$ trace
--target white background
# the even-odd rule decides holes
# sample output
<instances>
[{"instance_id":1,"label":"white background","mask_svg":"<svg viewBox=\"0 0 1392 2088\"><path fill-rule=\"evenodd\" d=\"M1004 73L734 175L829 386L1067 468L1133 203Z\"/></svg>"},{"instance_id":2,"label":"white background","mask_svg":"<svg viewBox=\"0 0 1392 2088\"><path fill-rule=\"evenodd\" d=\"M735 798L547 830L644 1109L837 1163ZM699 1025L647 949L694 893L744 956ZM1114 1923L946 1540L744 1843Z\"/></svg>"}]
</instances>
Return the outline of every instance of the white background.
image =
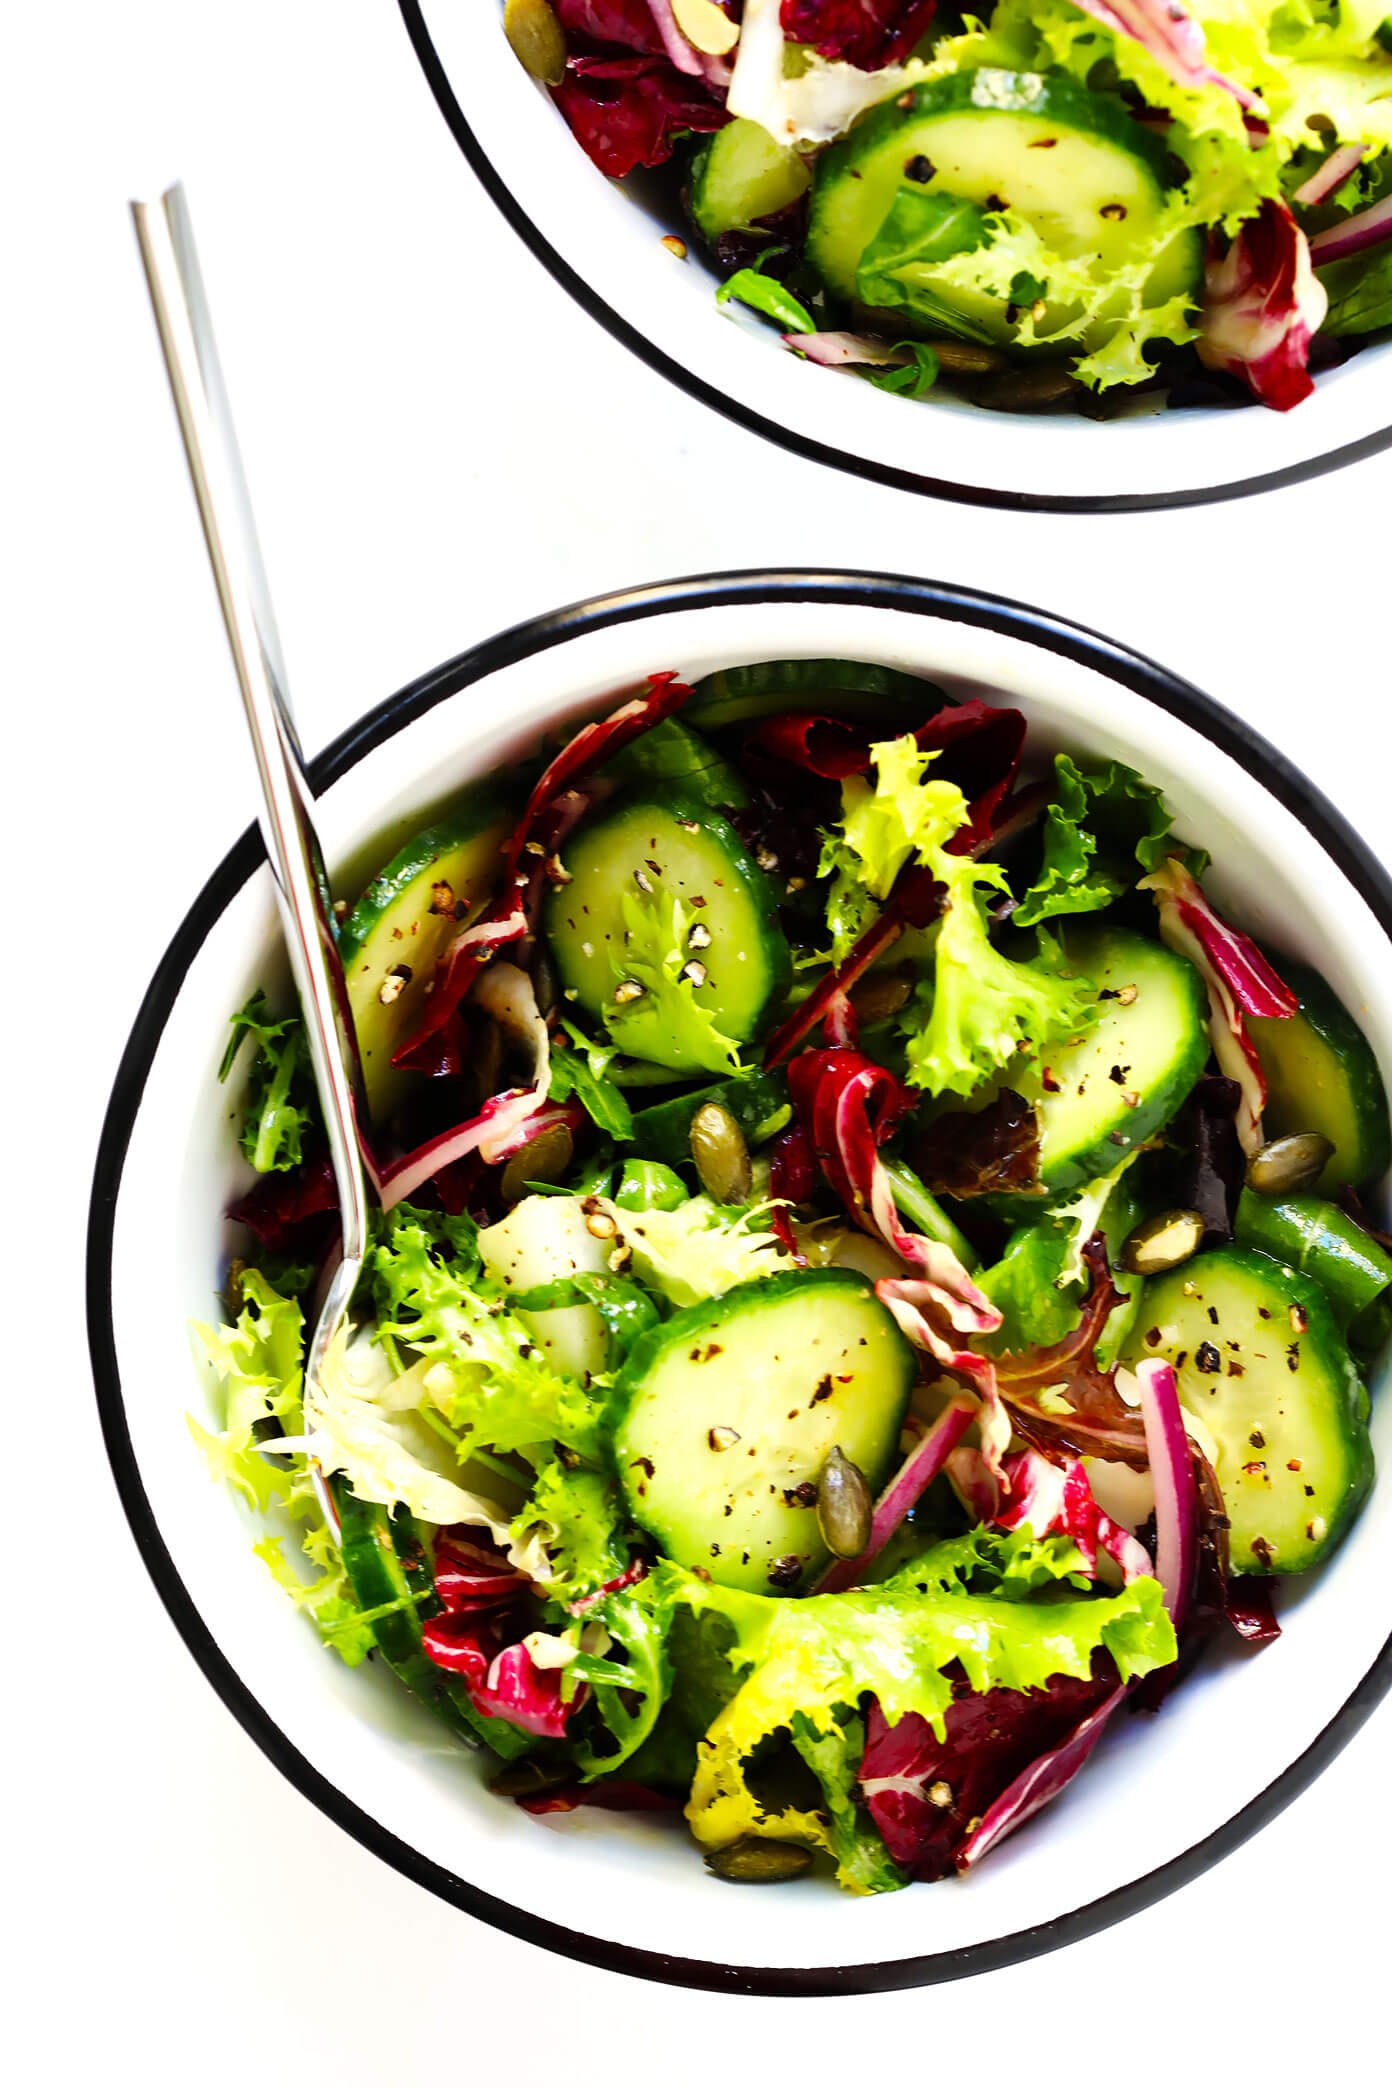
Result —
<instances>
[{"instance_id":1,"label":"white background","mask_svg":"<svg viewBox=\"0 0 1392 2088\"><path fill-rule=\"evenodd\" d=\"M80 1324L80 1256L92 1152L115 1060L147 978L191 894L252 811L249 760L124 205L181 175L189 186L306 744L312 749L418 671L525 614L616 584L762 562L876 567L974 583L1073 615L1157 655L1254 719L1387 850L1387 533L1392 457L1253 502L1151 517L1009 517L863 487L767 448L675 394L573 309L492 212L438 117L391 0L91 0L9 12L0 51L0 169L4 183L5 847L12 918L6 1079L9 1560L6 1874L13 1929L0 2051L22 2083L343 2081L676 2082L1011 2076L1051 2085L1089 2076L1303 2081L1371 2046L1384 2015L1387 1706L1308 1795L1236 1856L1163 1905L1072 1951L950 1989L803 2004L683 1995L545 1957L438 1904L359 1849L280 1780L211 1694L159 1608L119 1514L97 1434Z\"/></svg>"}]
</instances>

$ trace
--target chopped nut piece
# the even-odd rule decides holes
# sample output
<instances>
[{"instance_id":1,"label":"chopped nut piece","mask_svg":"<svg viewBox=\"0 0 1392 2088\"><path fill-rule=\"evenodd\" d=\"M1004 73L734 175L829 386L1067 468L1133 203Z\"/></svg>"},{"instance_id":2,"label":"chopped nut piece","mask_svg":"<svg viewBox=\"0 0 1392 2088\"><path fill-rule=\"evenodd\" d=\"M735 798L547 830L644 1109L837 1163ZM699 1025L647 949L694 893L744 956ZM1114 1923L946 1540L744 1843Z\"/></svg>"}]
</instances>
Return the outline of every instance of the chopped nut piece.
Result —
<instances>
[{"instance_id":1,"label":"chopped nut piece","mask_svg":"<svg viewBox=\"0 0 1392 2088\"><path fill-rule=\"evenodd\" d=\"M713 1427L708 1431L708 1444L712 1451L724 1451L741 1440L740 1433L731 1427L722 1425Z\"/></svg>"},{"instance_id":2,"label":"chopped nut piece","mask_svg":"<svg viewBox=\"0 0 1392 2088\"><path fill-rule=\"evenodd\" d=\"M454 914L456 904L454 890L447 880L438 880L431 886L431 898L429 910L431 914L441 916Z\"/></svg>"},{"instance_id":3,"label":"chopped nut piece","mask_svg":"<svg viewBox=\"0 0 1392 2088\"><path fill-rule=\"evenodd\" d=\"M382 981L378 994L379 1002L383 1005L391 1005L400 995L413 976L410 965L401 964L393 968Z\"/></svg>"},{"instance_id":4,"label":"chopped nut piece","mask_svg":"<svg viewBox=\"0 0 1392 2088\"><path fill-rule=\"evenodd\" d=\"M547 857L544 866L546 876L553 885L561 886L573 882L572 875L565 867L558 854L554 853Z\"/></svg>"},{"instance_id":5,"label":"chopped nut piece","mask_svg":"<svg viewBox=\"0 0 1392 2088\"><path fill-rule=\"evenodd\" d=\"M705 924L699 921L693 924L688 936L688 947L699 950L709 948L713 940L710 928Z\"/></svg>"},{"instance_id":6,"label":"chopped nut piece","mask_svg":"<svg viewBox=\"0 0 1392 2088\"><path fill-rule=\"evenodd\" d=\"M586 1229L591 1236L598 1239L613 1238L617 1236L618 1230L617 1222L611 1214L601 1209L597 1209L586 1216Z\"/></svg>"},{"instance_id":7,"label":"chopped nut piece","mask_svg":"<svg viewBox=\"0 0 1392 2088\"><path fill-rule=\"evenodd\" d=\"M778 867L779 859L775 852L763 845L756 852L756 860L760 868L768 872L775 871Z\"/></svg>"},{"instance_id":8,"label":"chopped nut piece","mask_svg":"<svg viewBox=\"0 0 1392 2088\"><path fill-rule=\"evenodd\" d=\"M1138 997L1138 988L1133 984L1128 984L1117 991L1116 997L1121 1006L1131 1006Z\"/></svg>"},{"instance_id":9,"label":"chopped nut piece","mask_svg":"<svg viewBox=\"0 0 1392 2088\"><path fill-rule=\"evenodd\" d=\"M692 959L685 964L679 974L680 978L694 987L700 987L707 981L707 967L700 960Z\"/></svg>"},{"instance_id":10,"label":"chopped nut piece","mask_svg":"<svg viewBox=\"0 0 1392 2088\"><path fill-rule=\"evenodd\" d=\"M637 980L627 979L620 982L613 994L615 1004L624 1005L631 1003L644 995L645 989Z\"/></svg>"},{"instance_id":11,"label":"chopped nut piece","mask_svg":"<svg viewBox=\"0 0 1392 2088\"><path fill-rule=\"evenodd\" d=\"M942 1780L937 1780L929 1788L927 1794L929 1802L942 1810L952 1805L953 1793L950 1784Z\"/></svg>"},{"instance_id":12,"label":"chopped nut piece","mask_svg":"<svg viewBox=\"0 0 1392 2088\"><path fill-rule=\"evenodd\" d=\"M675 235L670 234L662 236L661 243L677 260L683 260L687 258L688 249L685 241Z\"/></svg>"},{"instance_id":13,"label":"chopped nut piece","mask_svg":"<svg viewBox=\"0 0 1392 2088\"><path fill-rule=\"evenodd\" d=\"M640 890L646 894L651 894L653 887L652 881L641 868L634 871L634 880Z\"/></svg>"}]
</instances>

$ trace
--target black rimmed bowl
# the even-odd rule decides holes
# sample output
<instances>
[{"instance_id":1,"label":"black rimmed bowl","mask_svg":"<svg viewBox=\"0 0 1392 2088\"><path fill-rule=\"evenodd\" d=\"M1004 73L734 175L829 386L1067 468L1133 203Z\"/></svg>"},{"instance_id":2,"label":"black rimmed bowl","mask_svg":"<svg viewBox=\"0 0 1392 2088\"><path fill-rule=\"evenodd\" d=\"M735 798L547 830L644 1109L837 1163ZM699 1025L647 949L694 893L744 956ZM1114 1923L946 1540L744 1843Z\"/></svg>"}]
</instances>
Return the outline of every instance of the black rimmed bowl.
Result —
<instances>
[{"instance_id":1,"label":"black rimmed bowl","mask_svg":"<svg viewBox=\"0 0 1392 2088\"><path fill-rule=\"evenodd\" d=\"M1378 1488L1341 1551L1310 1587L1285 1591L1283 1637L1258 1657L1213 1658L1154 1720L1127 1719L1068 1793L993 1855L974 1878L857 1902L818 1879L798 1880L770 1899L719 1885L672 1821L587 1811L536 1820L485 1792L481 1769L385 1673L346 1670L323 1651L248 1548L255 1533L232 1497L212 1488L184 1421L207 1400L189 1355L187 1321L207 1316L226 1243L220 1214L239 1176L233 1131L216 1075L228 1014L275 965L279 935L262 849L248 834L204 885L153 979L120 1065L98 1158L89 1243L89 1325L101 1417L120 1494L150 1572L186 1643L227 1705L291 1782L366 1846L453 1905L542 1946L612 1969L709 1989L789 1994L876 1990L951 1979L1062 1946L1148 1905L1216 1861L1287 1804L1347 1740L1392 1680L1391 1487ZM1123 755L1167 791L1181 829L1213 850L1215 900L1253 932L1320 966L1392 1067L1392 882L1364 844L1279 753L1199 691L1123 647L1034 610L967 591L873 575L750 573L696 579L599 598L522 625L411 684L342 737L314 766L329 859L344 862L440 793L519 754L546 727L596 711L651 670L673 667L691 677L742 661L843 655L923 673L956 695L985 694L1026 710L1034 748ZM1392 1402L1375 1399L1375 1442L1392 1452Z\"/></svg>"},{"instance_id":2,"label":"black rimmed bowl","mask_svg":"<svg viewBox=\"0 0 1392 2088\"><path fill-rule=\"evenodd\" d=\"M612 183L592 165L544 90L529 79L502 36L502 0L399 0L405 23L438 105L475 174L513 227L560 284L618 340L695 398L798 454L891 486L992 507L1085 512L1143 510L1221 500L1295 483L1356 461L1392 445L1392 341L1374 345L1318 377L1314 395L1285 415L1257 406L1184 408L1096 423L1083 416L987 412L944 392L921 404L882 392L846 371L827 371L787 353L774 329L713 299L717 280L696 254L679 263L661 243L664 233L685 231L661 182Z\"/></svg>"}]
</instances>

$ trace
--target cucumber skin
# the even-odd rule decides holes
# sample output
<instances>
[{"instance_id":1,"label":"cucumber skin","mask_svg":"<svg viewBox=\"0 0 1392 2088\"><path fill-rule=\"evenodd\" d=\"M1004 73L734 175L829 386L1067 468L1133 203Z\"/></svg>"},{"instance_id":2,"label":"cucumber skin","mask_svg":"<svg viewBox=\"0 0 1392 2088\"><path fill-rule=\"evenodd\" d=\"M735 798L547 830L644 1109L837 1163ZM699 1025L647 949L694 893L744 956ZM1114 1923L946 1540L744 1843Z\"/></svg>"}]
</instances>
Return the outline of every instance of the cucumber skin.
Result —
<instances>
[{"instance_id":1,"label":"cucumber skin","mask_svg":"<svg viewBox=\"0 0 1392 2088\"><path fill-rule=\"evenodd\" d=\"M1306 965L1277 959L1277 969L1301 1002L1296 1022L1303 1018L1319 1042L1331 1053L1348 1084L1351 1115L1357 1126L1359 1147L1353 1162L1336 1152L1316 1186L1319 1194L1332 1195L1341 1187L1366 1184L1380 1179L1392 1164L1392 1133L1387 1092L1378 1063L1364 1032L1321 974ZM1263 1037L1272 1037L1286 1026L1284 1020L1247 1018L1260 1057ZM1271 1109L1267 1136L1312 1128L1303 1122L1285 1121L1282 1111Z\"/></svg>"},{"instance_id":2,"label":"cucumber skin","mask_svg":"<svg viewBox=\"0 0 1392 2088\"><path fill-rule=\"evenodd\" d=\"M625 784L665 785L715 811L744 808L751 796L741 774L708 743L679 719L668 717L632 741L605 765L604 773Z\"/></svg>"},{"instance_id":3,"label":"cucumber skin","mask_svg":"<svg viewBox=\"0 0 1392 2088\"><path fill-rule=\"evenodd\" d=\"M338 930L338 954L345 967L358 956L378 919L440 856L470 842L496 821L511 822L510 810L499 807L493 787L480 784L469 788L452 811L412 836L367 885Z\"/></svg>"},{"instance_id":4,"label":"cucumber skin","mask_svg":"<svg viewBox=\"0 0 1392 2088\"><path fill-rule=\"evenodd\" d=\"M932 683L902 671L873 664L838 660L770 661L720 670L698 681L683 713L686 722L698 730L712 733L794 712L807 711L840 718L873 718L899 733L920 725L949 701L942 690Z\"/></svg>"},{"instance_id":5,"label":"cucumber skin","mask_svg":"<svg viewBox=\"0 0 1392 2088\"><path fill-rule=\"evenodd\" d=\"M361 1501L345 1482L337 1482L333 1490L341 1525L340 1545L345 1569L358 1606L370 1610L404 1595L432 1591L432 1599L379 1618L371 1627L379 1651L396 1676L458 1735L483 1743L504 1760L516 1759L531 1749L532 1737L504 1721L479 1715L459 1680L431 1662L423 1649L420 1620L437 1610L421 1532L404 1510L390 1516L385 1506Z\"/></svg>"},{"instance_id":6,"label":"cucumber skin","mask_svg":"<svg viewBox=\"0 0 1392 2088\"><path fill-rule=\"evenodd\" d=\"M691 1164L690 1127L697 1111L707 1102L715 1101L730 1111L747 1139L786 1101L786 1084L780 1076L759 1071L746 1079L715 1083L640 1111L634 1114L632 1135L627 1144L642 1158L677 1167Z\"/></svg>"},{"instance_id":7,"label":"cucumber skin","mask_svg":"<svg viewBox=\"0 0 1392 2088\"><path fill-rule=\"evenodd\" d=\"M1228 1272L1279 1288L1285 1302L1301 1307L1307 1320L1301 1339L1311 1341L1335 1381L1344 1406L1342 1417L1350 1470L1348 1483L1332 1514L1326 1512L1327 1533L1288 1566L1279 1562L1267 1565L1250 1555L1234 1561L1234 1570L1246 1574L1275 1576L1308 1570L1331 1555L1356 1517L1373 1483L1374 1461L1367 1426L1369 1399L1330 1301L1318 1284L1274 1257L1251 1248L1230 1247L1211 1250L1147 1285L1145 1320L1151 1323L1165 1312L1165 1290L1173 1285L1200 1284L1205 1270L1220 1262ZM1164 1352L1133 1338L1131 1349L1132 1360ZM1199 1409L1200 1417L1213 1433L1211 1416Z\"/></svg>"},{"instance_id":8,"label":"cucumber skin","mask_svg":"<svg viewBox=\"0 0 1392 2088\"><path fill-rule=\"evenodd\" d=\"M1244 1188L1239 1199L1235 1227L1236 1240L1288 1265L1319 1284L1345 1329L1392 1287L1392 1255L1334 1204L1313 1196L1270 1199Z\"/></svg>"},{"instance_id":9,"label":"cucumber skin","mask_svg":"<svg viewBox=\"0 0 1392 2088\"><path fill-rule=\"evenodd\" d=\"M645 1528L642 1500L636 1499L626 1464L620 1463L620 1439L634 1401L641 1392L652 1369L667 1350L695 1344L720 1329L731 1308L757 1310L770 1307L791 1296L806 1298L810 1289L838 1288L873 1299L873 1289L865 1278L844 1269L825 1268L790 1271L754 1280L716 1298L682 1309L636 1340L614 1384L607 1413L618 1478L631 1516ZM882 1469L865 1473L873 1494L888 1475L917 1372L916 1354L885 1308L881 1308L905 1366L902 1402L889 1437L891 1448Z\"/></svg>"},{"instance_id":10,"label":"cucumber skin","mask_svg":"<svg viewBox=\"0 0 1392 2088\"><path fill-rule=\"evenodd\" d=\"M727 231L749 229L793 204L809 188L811 176L804 161L793 149L783 147L748 119L736 118L705 141L692 159L688 187L688 208L693 223L703 239L712 244ZM748 142L753 142L765 161L761 177L771 185L777 175L785 177L757 214L719 209L713 190L722 184L728 189L731 185L724 164ZM750 141L750 131L758 131L758 137ZM747 170L744 185L747 194Z\"/></svg>"}]
</instances>

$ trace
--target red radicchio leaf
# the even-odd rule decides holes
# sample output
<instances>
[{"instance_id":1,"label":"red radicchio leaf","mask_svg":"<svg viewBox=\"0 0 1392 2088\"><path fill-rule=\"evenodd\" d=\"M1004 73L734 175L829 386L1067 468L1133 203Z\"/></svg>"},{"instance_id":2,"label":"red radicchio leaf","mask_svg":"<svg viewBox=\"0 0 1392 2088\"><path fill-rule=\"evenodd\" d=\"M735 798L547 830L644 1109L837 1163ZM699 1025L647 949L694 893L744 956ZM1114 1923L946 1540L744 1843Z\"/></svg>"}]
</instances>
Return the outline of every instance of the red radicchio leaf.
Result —
<instances>
[{"instance_id":1,"label":"red radicchio leaf","mask_svg":"<svg viewBox=\"0 0 1392 2088\"><path fill-rule=\"evenodd\" d=\"M729 120L729 112L702 81L684 75L666 58L636 57L629 59L570 58L564 79L550 91L575 137L600 172L619 180L640 167L654 168L668 161L681 134L715 132Z\"/></svg>"},{"instance_id":2,"label":"red radicchio leaf","mask_svg":"<svg viewBox=\"0 0 1392 2088\"><path fill-rule=\"evenodd\" d=\"M1182 1177L1174 1200L1177 1208L1196 1210L1205 1221L1204 1246L1220 1245L1231 1240L1237 1203L1243 1185L1245 1162L1235 1118L1243 1096L1239 1084L1220 1075L1202 1075L1175 1124L1171 1141L1182 1155Z\"/></svg>"},{"instance_id":3,"label":"red radicchio leaf","mask_svg":"<svg viewBox=\"0 0 1392 2088\"><path fill-rule=\"evenodd\" d=\"M1076 1544L1090 1576L1096 1578L1099 1551L1105 1551L1116 1562L1128 1582L1153 1570L1149 1554L1134 1536L1107 1516L1096 1501L1084 1466L1078 1457L1057 1463L1028 1448L1006 1458L1003 1468L1003 1501L993 1518L997 1527L1011 1532L1028 1524L1037 1539L1063 1534Z\"/></svg>"},{"instance_id":4,"label":"red radicchio leaf","mask_svg":"<svg viewBox=\"0 0 1392 2088\"><path fill-rule=\"evenodd\" d=\"M427 1053L428 1041L445 1026L494 952L527 934L544 872L520 867L525 859L542 865L586 807L586 799L572 787L598 764L680 707L691 691L670 671L651 675L646 693L627 700L606 718L583 725L544 770L508 843L496 894L482 916L456 936L442 956L418 1028L393 1054L393 1065L415 1068L418 1055Z\"/></svg>"},{"instance_id":5,"label":"red radicchio leaf","mask_svg":"<svg viewBox=\"0 0 1392 2088\"><path fill-rule=\"evenodd\" d=\"M291 1172L262 1175L245 1195L230 1206L227 1216L246 1225L267 1250L282 1253L302 1238L301 1229L308 1221L338 1211L337 1191L330 1157L324 1152Z\"/></svg>"},{"instance_id":6,"label":"red radicchio leaf","mask_svg":"<svg viewBox=\"0 0 1392 2088\"><path fill-rule=\"evenodd\" d=\"M916 1167L930 1191L966 1198L1002 1191L1031 1191L1038 1187L1040 1135L1035 1110L1018 1093L1003 1087L994 1100L979 1112L950 1111L935 1119L920 1136L915 1151Z\"/></svg>"},{"instance_id":7,"label":"red radicchio leaf","mask_svg":"<svg viewBox=\"0 0 1392 2088\"><path fill-rule=\"evenodd\" d=\"M579 38L591 43L616 47L631 52L660 57L664 55L664 43L646 0L554 0L554 10L568 38Z\"/></svg>"},{"instance_id":8,"label":"red radicchio leaf","mask_svg":"<svg viewBox=\"0 0 1392 2088\"><path fill-rule=\"evenodd\" d=\"M462 1678L473 1706L481 1716L496 1717L540 1737L563 1738L569 1718L584 1703L588 1690L583 1684L567 1702L562 1696L563 1669L539 1669L522 1641L500 1647L490 1616L476 1617L465 1611L427 1618L422 1625L423 1651L435 1665Z\"/></svg>"},{"instance_id":9,"label":"red radicchio leaf","mask_svg":"<svg viewBox=\"0 0 1392 2088\"><path fill-rule=\"evenodd\" d=\"M1274 1589L1271 1581L1254 1576L1237 1576L1227 1581L1223 1610L1226 1620L1245 1642L1259 1646L1267 1644L1281 1636L1281 1629L1274 1612Z\"/></svg>"},{"instance_id":10,"label":"red radicchio leaf","mask_svg":"<svg viewBox=\"0 0 1392 2088\"><path fill-rule=\"evenodd\" d=\"M774 1031L765 1048L765 1065L772 1068L786 1059L823 1020L829 1007L852 987L907 926L925 927L941 912L946 900L946 888L926 869L909 864L901 872L879 917L870 925L838 968L826 974L805 1000Z\"/></svg>"},{"instance_id":11,"label":"red radicchio leaf","mask_svg":"<svg viewBox=\"0 0 1392 2088\"><path fill-rule=\"evenodd\" d=\"M1258 108L1260 98L1240 84L1218 73L1207 61L1205 35L1201 24L1188 14L1177 0L1076 0L1079 7L1117 33L1135 40L1151 54L1177 84L1189 87L1216 85L1231 93L1245 110Z\"/></svg>"},{"instance_id":12,"label":"red radicchio leaf","mask_svg":"<svg viewBox=\"0 0 1392 2088\"><path fill-rule=\"evenodd\" d=\"M593 1783L567 1785L555 1790L517 1798L516 1803L531 1815L568 1812L587 1805L614 1811L680 1811L683 1801L678 1797L656 1791L640 1783L618 1778L600 1780Z\"/></svg>"},{"instance_id":13,"label":"red radicchio leaf","mask_svg":"<svg viewBox=\"0 0 1392 2088\"><path fill-rule=\"evenodd\" d=\"M599 1587L567 1604L568 1613L574 1616L581 1616L607 1596L626 1589L642 1581L648 1574L648 1563L643 1557L635 1558L621 1573Z\"/></svg>"},{"instance_id":14,"label":"red radicchio leaf","mask_svg":"<svg viewBox=\"0 0 1392 2088\"><path fill-rule=\"evenodd\" d=\"M1018 1773L958 1848L954 1857L958 1871L965 1873L999 1842L1025 1822L1062 1791L1086 1763L1110 1719L1126 1696L1125 1686L1119 1684L1091 1706L1065 1736Z\"/></svg>"},{"instance_id":15,"label":"red radicchio leaf","mask_svg":"<svg viewBox=\"0 0 1392 2088\"><path fill-rule=\"evenodd\" d=\"M778 760L830 780L838 781L863 772L868 767L873 732L846 719L807 713L787 713L761 722L748 737L756 746Z\"/></svg>"},{"instance_id":16,"label":"red radicchio leaf","mask_svg":"<svg viewBox=\"0 0 1392 2088\"><path fill-rule=\"evenodd\" d=\"M437 1539L434 1558L433 1577L436 1596L446 1614L475 1613L514 1602L531 1587L527 1577L510 1564L502 1552L450 1531L443 1531Z\"/></svg>"},{"instance_id":17,"label":"red radicchio leaf","mask_svg":"<svg viewBox=\"0 0 1392 2088\"><path fill-rule=\"evenodd\" d=\"M809 45L825 58L844 60L864 71L875 71L906 60L931 25L937 0L782 0L780 22L785 36L796 43Z\"/></svg>"},{"instance_id":18,"label":"red radicchio leaf","mask_svg":"<svg viewBox=\"0 0 1392 2088\"><path fill-rule=\"evenodd\" d=\"M1207 368L1228 371L1244 380L1263 404L1283 412L1304 401L1314 389L1308 366L1311 344L1328 310L1328 296L1314 273L1307 240L1284 201L1267 198L1258 216L1245 223L1225 253L1220 253L1217 235L1211 235L1198 353Z\"/></svg>"},{"instance_id":19,"label":"red radicchio leaf","mask_svg":"<svg viewBox=\"0 0 1392 2088\"><path fill-rule=\"evenodd\" d=\"M1058 1676L1043 1690L1023 1692L999 1688L977 1694L961 1679L945 1715L945 1737L939 1741L927 1719L910 1712L890 1726L876 1702L870 1705L860 1774L863 1796L891 1856L919 1879L932 1881L952 1873L969 1841L969 1823L984 1818L1020 1773L1076 1730L1080 1720L1118 1693L1113 1670L1090 1681Z\"/></svg>"},{"instance_id":20,"label":"red radicchio leaf","mask_svg":"<svg viewBox=\"0 0 1392 2088\"><path fill-rule=\"evenodd\" d=\"M1246 1027L1246 1016L1280 1020L1294 1016L1299 1002L1249 937L1230 927L1213 909L1199 884L1178 857L1170 857L1139 886L1155 895L1161 938L1171 948L1192 962L1206 983L1210 1005L1209 1033L1221 1070L1240 1087L1242 1099L1237 1118L1238 1135L1245 1153L1255 1152L1262 1142L1261 1119L1266 1097L1266 1083L1257 1049Z\"/></svg>"}]
</instances>

